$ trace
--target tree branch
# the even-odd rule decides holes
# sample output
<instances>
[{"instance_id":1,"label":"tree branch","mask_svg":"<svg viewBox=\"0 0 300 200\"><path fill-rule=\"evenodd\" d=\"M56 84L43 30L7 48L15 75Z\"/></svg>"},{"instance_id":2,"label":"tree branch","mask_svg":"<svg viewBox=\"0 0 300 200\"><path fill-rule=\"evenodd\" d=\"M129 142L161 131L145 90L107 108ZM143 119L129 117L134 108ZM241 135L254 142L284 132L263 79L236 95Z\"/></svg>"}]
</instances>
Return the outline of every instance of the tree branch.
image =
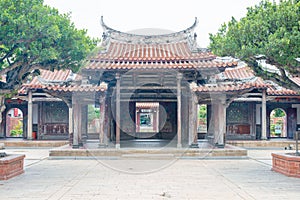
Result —
<instances>
[{"instance_id":1,"label":"tree branch","mask_svg":"<svg viewBox=\"0 0 300 200\"><path fill-rule=\"evenodd\" d=\"M12 55L12 54L14 51L18 46L19 45L14 45L11 49L4 57L0 58L0 62L2 62L7 58Z\"/></svg>"},{"instance_id":2,"label":"tree branch","mask_svg":"<svg viewBox=\"0 0 300 200\"><path fill-rule=\"evenodd\" d=\"M280 75L276 73L269 72L261 68L257 61L256 62L256 58L252 57L252 58L246 60L247 65L251 68L252 68L256 75L260 77L265 80L270 80L278 84L283 87L299 92L300 92L300 86L295 83L287 76L285 71L282 66L278 68L281 74L282 75ZM275 63L274 61L273 64Z\"/></svg>"}]
</instances>

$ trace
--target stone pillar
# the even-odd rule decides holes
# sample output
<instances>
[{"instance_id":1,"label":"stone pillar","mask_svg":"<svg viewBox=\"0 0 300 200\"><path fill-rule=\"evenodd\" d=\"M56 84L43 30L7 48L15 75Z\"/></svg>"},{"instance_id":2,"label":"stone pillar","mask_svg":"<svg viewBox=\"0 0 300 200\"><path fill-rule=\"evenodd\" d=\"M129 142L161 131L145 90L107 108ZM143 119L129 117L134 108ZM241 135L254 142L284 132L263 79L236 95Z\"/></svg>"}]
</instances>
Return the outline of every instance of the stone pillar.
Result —
<instances>
[{"instance_id":1,"label":"stone pillar","mask_svg":"<svg viewBox=\"0 0 300 200\"><path fill-rule=\"evenodd\" d=\"M182 146L182 138L181 121L181 102L182 104L181 99L181 86L182 74L178 73L177 76L177 148L181 148Z\"/></svg>"},{"instance_id":2,"label":"stone pillar","mask_svg":"<svg viewBox=\"0 0 300 200\"><path fill-rule=\"evenodd\" d=\"M140 111L137 111L136 114L136 132L140 132Z\"/></svg>"},{"instance_id":3,"label":"stone pillar","mask_svg":"<svg viewBox=\"0 0 300 200\"><path fill-rule=\"evenodd\" d=\"M267 138L267 132L266 134L267 130L266 121L267 120L266 109L266 91L265 88L262 92L262 112L261 125L262 131L261 129L262 134L261 132L261 138L262 140L266 140Z\"/></svg>"},{"instance_id":4,"label":"stone pillar","mask_svg":"<svg viewBox=\"0 0 300 200\"><path fill-rule=\"evenodd\" d=\"M106 144L105 143L105 124L106 108L105 95L101 95L99 99L100 107L100 125L99 142L99 147L105 147L108 145Z\"/></svg>"},{"instance_id":5,"label":"stone pillar","mask_svg":"<svg viewBox=\"0 0 300 200\"><path fill-rule=\"evenodd\" d=\"M82 138L83 140L82 134L82 130L83 128L82 123L83 125L82 120L82 114L83 108L82 110L83 105L78 102L78 123L77 121L79 130L78 135L78 140L79 146L83 146L83 142Z\"/></svg>"},{"instance_id":6,"label":"stone pillar","mask_svg":"<svg viewBox=\"0 0 300 200\"><path fill-rule=\"evenodd\" d=\"M215 145L219 147L223 147L225 146L225 142L224 140L226 132L226 105L225 98L221 97L220 99L214 101L212 105L212 112L214 120L214 139L213 141Z\"/></svg>"},{"instance_id":7,"label":"stone pillar","mask_svg":"<svg viewBox=\"0 0 300 200\"><path fill-rule=\"evenodd\" d=\"M106 118L105 122L106 120L107 134L107 140L109 141L107 141L108 143L111 138L112 132L111 128L112 114L111 99L111 95L108 94L106 95L107 99L107 107L106 114Z\"/></svg>"},{"instance_id":8,"label":"stone pillar","mask_svg":"<svg viewBox=\"0 0 300 200\"><path fill-rule=\"evenodd\" d=\"M73 148L79 148L79 136L81 129L79 122L80 124L80 114L81 116L80 110L80 106L81 106L76 98L75 99L73 95L72 97L72 101L73 121Z\"/></svg>"},{"instance_id":9,"label":"stone pillar","mask_svg":"<svg viewBox=\"0 0 300 200\"><path fill-rule=\"evenodd\" d=\"M192 105L191 104L192 112L192 134L193 140L191 146L193 148L199 148L198 141L197 123L198 115L198 104L196 95L193 92L192 97L192 103L191 101Z\"/></svg>"},{"instance_id":10,"label":"stone pillar","mask_svg":"<svg viewBox=\"0 0 300 200\"><path fill-rule=\"evenodd\" d=\"M223 147L225 146L225 142L226 128L226 104L225 100L222 100L220 104L219 105L219 123L220 121L219 130L219 137L217 141L218 146Z\"/></svg>"},{"instance_id":11,"label":"stone pillar","mask_svg":"<svg viewBox=\"0 0 300 200\"><path fill-rule=\"evenodd\" d=\"M116 82L117 80L116 85L116 148L119 149L120 147L120 76L117 72L116 77Z\"/></svg>"},{"instance_id":12,"label":"stone pillar","mask_svg":"<svg viewBox=\"0 0 300 200\"><path fill-rule=\"evenodd\" d=\"M191 94L189 100L189 137L189 143L190 147L194 148L198 148L198 140L197 127L198 109L198 102L196 94L192 91L191 92ZM192 87L191 87L191 90L194 88Z\"/></svg>"},{"instance_id":13,"label":"stone pillar","mask_svg":"<svg viewBox=\"0 0 300 200\"><path fill-rule=\"evenodd\" d=\"M28 92L28 109L27 124L27 138L28 140L32 140L33 139L32 136L32 122L33 124L32 119L32 92L30 89Z\"/></svg>"},{"instance_id":14,"label":"stone pillar","mask_svg":"<svg viewBox=\"0 0 300 200\"><path fill-rule=\"evenodd\" d=\"M68 105L69 107L69 136L70 146L73 142L73 112L72 105Z\"/></svg>"}]
</instances>

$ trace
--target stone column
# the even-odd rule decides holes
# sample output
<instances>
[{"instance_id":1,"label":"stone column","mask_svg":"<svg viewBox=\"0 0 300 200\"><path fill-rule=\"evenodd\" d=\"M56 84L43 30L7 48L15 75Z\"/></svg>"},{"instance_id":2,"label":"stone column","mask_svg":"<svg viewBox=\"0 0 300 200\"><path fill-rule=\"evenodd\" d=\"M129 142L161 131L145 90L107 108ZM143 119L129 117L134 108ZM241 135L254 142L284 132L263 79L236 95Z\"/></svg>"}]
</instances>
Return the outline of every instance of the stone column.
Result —
<instances>
[{"instance_id":1,"label":"stone column","mask_svg":"<svg viewBox=\"0 0 300 200\"><path fill-rule=\"evenodd\" d=\"M177 76L177 148L181 148L182 146L182 138L181 121L181 102L182 104L181 99L181 86L182 74L178 73Z\"/></svg>"},{"instance_id":2,"label":"stone column","mask_svg":"<svg viewBox=\"0 0 300 200\"><path fill-rule=\"evenodd\" d=\"M79 132L81 129L79 122L80 120L79 114L80 115L82 114L78 112L81 110L78 108L82 105L79 104L77 99L73 96L72 95L72 100L73 122L73 146L71 147L75 148L79 148Z\"/></svg>"},{"instance_id":3,"label":"stone column","mask_svg":"<svg viewBox=\"0 0 300 200\"><path fill-rule=\"evenodd\" d=\"M116 96L115 94L116 98L116 148L119 149L120 147L120 76L117 72L116 77Z\"/></svg>"},{"instance_id":4,"label":"stone column","mask_svg":"<svg viewBox=\"0 0 300 200\"><path fill-rule=\"evenodd\" d=\"M104 138L104 142L108 147L108 144L110 136L110 113L109 115L110 111L110 105L109 107L110 103L109 98L106 93L105 105L105 109L104 130L105 137Z\"/></svg>"},{"instance_id":5,"label":"stone column","mask_svg":"<svg viewBox=\"0 0 300 200\"><path fill-rule=\"evenodd\" d=\"M197 121L198 117L198 104L196 95L193 92L192 95L192 103L191 101L192 105L191 104L192 112L192 132L193 130L192 134L193 140L191 146L193 148L199 148L198 141L197 122L198 123Z\"/></svg>"},{"instance_id":6,"label":"stone column","mask_svg":"<svg viewBox=\"0 0 300 200\"><path fill-rule=\"evenodd\" d=\"M30 89L28 92L28 109L27 124L27 138L28 140L32 140L33 139L32 136L32 122L33 124L32 119L32 92Z\"/></svg>"},{"instance_id":7,"label":"stone column","mask_svg":"<svg viewBox=\"0 0 300 200\"><path fill-rule=\"evenodd\" d=\"M219 130L219 137L217 141L218 146L220 147L224 147L225 146L225 142L226 126L226 103L224 99L223 99L219 105L219 123L220 121Z\"/></svg>"},{"instance_id":8,"label":"stone column","mask_svg":"<svg viewBox=\"0 0 300 200\"><path fill-rule=\"evenodd\" d=\"M77 121L79 130L78 133L78 140L79 146L83 146L83 142L82 138L83 140L82 134L83 128L82 123L83 125L82 120L82 113L83 109L82 108L83 106L79 101L78 106L78 123Z\"/></svg>"},{"instance_id":9,"label":"stone column","mask_svg":"<svg viewBox=\"0 0 300 200\"><path fill-rule=\"evenodd\" d=\"M140 111L136 111L136 132L140 132Z\"/></svg>"},{"instance_id":10,"label":"stone column","mask_svg":"<svg viewBox=\"0 0 300 200\"><path fill-rule=\"evenodd\" d=\"M68 105L69 107L69 137L70 145L74 142L72 141L73 139L73 112L72 105Z\"/></svg>"},{"instance_id":11,"label":"stone column","mask_svg":"<svg viewBox=\"0 0 300 200\"><path fill-rule=\"evenodd\" d=\"M105 127L107 131L106 130L107 143L107 145L110 139L111 139L112 133L111 125L112 117L112 113L111 100L111 96L110 94L106 94L107 107L106 108L106 117L105 119L106 125Z\"/></svg>"},{"instance_id":12,"label":"stone column","mask_svg":"<svg viewBox=\"0 0 300 200\"><path fill-rule=\"evenodd\" d=\"M261 126L262 130L261 137L262 140L266 140L267 138L267 132L266 134L267 130L266 121L267 120L266 109L266 92L265 88L262 92L262 111Z\"/></svg>"},{"instance_id":13,"label":"stone column","mask_svg":"<svg viewBox=\"0 0 300 200\"><path fill-rule=\"evenodd\" d=\"M108 145L106 144L105 143L105 128L104 130L105 124L104 125L106 113L106 108L105 95L101 95L99 99L100 107L100 125L99 142L99 147L105 147Z\"/></svg>"},{"instance_id":14,"label":"stone column","mask_svg":"<svg viewBox=\"0 0 300 200\"><path fill-rule=\"evenodd\" d=\"M214 139L213 141L216 146L220 147L224 147L225 143L224 139L226 131L226 105L225 98L223 97L218 98L220 99L214 100L214 101L212 105L212 113L214 120Z\"/></svg>"}]
</instances>

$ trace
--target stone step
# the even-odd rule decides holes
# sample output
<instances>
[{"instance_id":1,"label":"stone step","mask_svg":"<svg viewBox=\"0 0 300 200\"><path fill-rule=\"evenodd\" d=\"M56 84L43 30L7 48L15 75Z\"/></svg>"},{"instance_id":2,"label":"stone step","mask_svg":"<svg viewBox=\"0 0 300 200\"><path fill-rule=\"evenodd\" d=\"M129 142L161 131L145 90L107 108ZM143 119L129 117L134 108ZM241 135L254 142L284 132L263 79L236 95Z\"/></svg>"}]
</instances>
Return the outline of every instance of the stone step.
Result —
<instances>
[{"instance_id":1,"label":"stone step","mask_svg":"<svg viewBox=\"0 0 300 200\"><path fill-rule=\"evenodd\" d=\"M176 158L177 157L173 154L150 154L141 153L137 154L123 154L121 157L121 159L138 159L155 160L162 160L160 159L167 160L171 160Z\"/></svg>"}]
</instances>

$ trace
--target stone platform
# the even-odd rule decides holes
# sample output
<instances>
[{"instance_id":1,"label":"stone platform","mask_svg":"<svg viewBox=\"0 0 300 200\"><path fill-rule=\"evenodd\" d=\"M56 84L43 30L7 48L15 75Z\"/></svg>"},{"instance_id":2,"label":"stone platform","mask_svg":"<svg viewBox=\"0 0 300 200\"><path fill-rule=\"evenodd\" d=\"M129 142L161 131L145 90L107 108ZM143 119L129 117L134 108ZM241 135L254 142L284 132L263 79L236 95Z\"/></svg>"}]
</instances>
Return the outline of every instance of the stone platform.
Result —
<instances>
[{"instance_id":1,"label":"stone platform","mask_svg":"<svg viewBox=\"0 0 300 200\"><path fill-rule=\"evenodd\" d=\"M0 143L2 143L4 147L59 147L70 143L66 140L32 140L14 139L2 139L4 140L0 140Z\"/></svg>"},{"instance_id":2,"label":"stone platform","mask_svg":"<svg viewBox=\"0 0 300 200\"><path fill-rule=\"evenodd\" d=\"M272 170L283 174L287 176L300 178L300 156L296 156L295 153L284 153L286 154L280 153L272 153Z\"/></svg>"},{"instance_id":3,"label":"stone platform","mask_svg":"<svg viewBox=\"0 0 300 200\"><path fill-rule=\"evenodd\" d=\"M121 144L121 148L117 149L109 145L108 148L99 148L97 143L87 143L82 147L78 149L73 149L68 145L59 148L51 149L49 153L50 158L55 159L65 158L78 159L88 158L107 159L171 159L188 158L201 159L216 158L218 157L223 158L227 158L231 157L236 158L247 157L247 150L237 147L230 145L226 145L225 148L220 148L214 147L207 143L203 142L199 144L199 148L177 148L170 146L156 146L155 140L154 143L137 141L138 142L131 142L129 145L129 142ZM158 141L157 144L163 144Z\"/></svg>"},{"instance_id":4,"label":"stone platform","mask_svg":"<svg viewBox=\"0 0 300 200\"><path fill-rule=\"evenodd\" d=\"M0 158L0 180L6 180L24 173L24 161L25 155L20 155L16 154L12 155L8 154L7 156L3 157Z\"/></svg>"},{"instance_id":5,"label":"stone platform","mask_svg":"<svg viewBox=\"0 0 300 200\"><path fill-rule=\"evenodd\" d=\"M287 148L287 149L291 148L291 149L295 148L295 140L287 139L271 139L269 140L227 140L226 143L232 145L239 147L252 148Z\"/></svg>"}]
</instances>

